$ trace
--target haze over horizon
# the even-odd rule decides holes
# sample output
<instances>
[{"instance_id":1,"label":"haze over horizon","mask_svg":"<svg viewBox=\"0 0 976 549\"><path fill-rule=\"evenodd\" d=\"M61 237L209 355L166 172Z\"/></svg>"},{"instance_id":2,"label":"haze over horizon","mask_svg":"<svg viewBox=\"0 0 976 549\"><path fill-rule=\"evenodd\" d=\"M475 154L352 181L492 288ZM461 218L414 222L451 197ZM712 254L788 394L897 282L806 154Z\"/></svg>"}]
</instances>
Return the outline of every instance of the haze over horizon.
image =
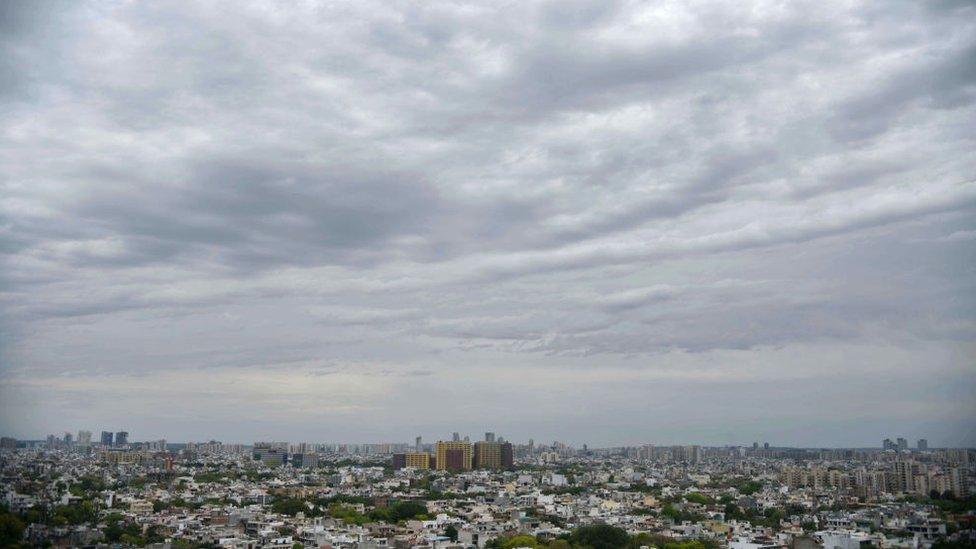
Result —
<instances>
[{"instance_id":1,"label":"haze over horizon","mask_svg":"<svg viewBox=\"0 0 976 549\"><path fill-rule=\"evenodd\" d=\"M511 3L1 2L0 11L0 434L30 439L68 430L128 430L132 439L390 442L493 431L506 438L610 446L645 443L668 444L876 447L884 437L927 438L932 447L976 446L976 12L972 2L623 2L601 1Z\"/></svg>"}]
</instances>

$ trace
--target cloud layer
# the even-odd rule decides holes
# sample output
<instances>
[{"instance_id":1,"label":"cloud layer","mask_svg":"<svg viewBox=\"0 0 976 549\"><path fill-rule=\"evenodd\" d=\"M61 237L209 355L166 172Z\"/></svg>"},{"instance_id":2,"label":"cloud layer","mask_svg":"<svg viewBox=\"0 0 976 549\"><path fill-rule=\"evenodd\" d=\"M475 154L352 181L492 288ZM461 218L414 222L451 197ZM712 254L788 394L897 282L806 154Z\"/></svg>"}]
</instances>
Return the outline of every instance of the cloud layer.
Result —
<instances>
[{"instance_id":1,"label":"cloud layer","mask_svg":"<svg viewBox=\"0 0 976 549\"><path fill-rule=\"evenodd\" d=\"M0 429L24 437L68 429L128 428L136 437L326 440L406 439L466 429L594 443L678 442L743 443L760 437L791 444L872 444L893 429L948 445L976 444L976 56L976 8L967 2L810 3L583 2L495 4L453 3L245 4L5 3L0 10L0 402Z\"/></svg>"}]
</instances>

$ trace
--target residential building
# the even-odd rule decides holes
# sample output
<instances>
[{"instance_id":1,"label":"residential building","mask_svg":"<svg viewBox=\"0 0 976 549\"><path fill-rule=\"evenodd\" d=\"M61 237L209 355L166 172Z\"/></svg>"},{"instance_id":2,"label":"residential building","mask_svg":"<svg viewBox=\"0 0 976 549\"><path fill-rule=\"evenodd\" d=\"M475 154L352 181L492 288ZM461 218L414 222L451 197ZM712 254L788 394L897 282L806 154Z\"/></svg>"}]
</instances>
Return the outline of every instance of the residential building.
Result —
<instances>
[{"instance_id":1,"label":"residential building","mask_svg":"<svg viewBox=\"0 0 976 549\"><path fill-rule=\"evenodd\" d=\"M487 469L498 470L502 468L502 461L501 457L502 451L502 444L497 442L485 440L474 443L473 463L473 467L479 469Z\"/></svg>"},{"instance_id":2,"label":"residential building","mask_svg":"<svg viewBox=\"0 0 976 549\"><path fill-rule=\"evenodd\" d=\"M472 469L472 447L471 442L455 440L447 442L443 441L438 441L436 445L436 468L439 470L468 470Z\"/></svg>"}]
</instances>

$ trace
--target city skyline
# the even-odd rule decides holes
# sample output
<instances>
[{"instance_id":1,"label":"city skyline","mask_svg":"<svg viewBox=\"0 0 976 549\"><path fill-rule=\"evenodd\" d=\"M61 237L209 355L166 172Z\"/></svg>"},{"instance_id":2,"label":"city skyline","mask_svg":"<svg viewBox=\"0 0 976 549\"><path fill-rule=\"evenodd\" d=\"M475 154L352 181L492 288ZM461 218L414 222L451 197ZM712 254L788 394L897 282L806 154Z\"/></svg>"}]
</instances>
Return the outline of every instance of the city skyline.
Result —
<instances>
[{"instance_id":1,"label":"city skyline","mask_svg":"<svg viewBox=\"0 0 976 549\"><path fill-rule=\"evenodd\" d=\"M563 445L513 445L491 430L475 443L455 430L446 442L357 446L256 441L252 447L213 441L172 445L162 440L149 443L99 446L59 444L52 438L45 444L19 444L7 437L0 438L0 463L3 473L0 544L11 547L116 545L157 549L349 547L353 549L506 549L619 549L653 546L662 549L849 549L876 547L930 549L969 548L973 535L976 449L911 450L905 437L884 438L883 449L782 449L754 442L752 447L652 446L598 449Z\"/></svg>"},{"instance_id":2,"label":"city skyline","mask_svg":"<svg viewBox=\"0 0 976 549\"><path fill-rule=\"evenodd\" d=\"M25 438L61 432L66 422L99 433L102 427L176 440L383 439L491 429L520 441L533 436L603 446L641 443L745 444L757 440L802 447L875 447L884 436L928 439L933 446L976 447L976 7L970 2L660 2L571 0L505 3L419 2L0 2L0 435Z\"/></svg>"},{"instance_id":3,"label":"city skyline","mask_svg":"<svg viewBox=\"0 0 976 549\"><path fill-rule=\"evenodd\" d=\"M812 446L808 447L774 443L767 440L755 440L747 443L703 444L697 441L675 442L664 442L644 441L640 443L595 445L582 441L567 441L534 436L523 440L510 439L491 431L485 431L482 438L454 430L451 436L437 437L415 436L413 445L404 440L318 440L306 439L288 440L273 437L246 441L240 440L223 440L219 437L207 437L196 440L184 440L153 436L128 440L129 431L101 431L101 446L119 446L117 435L124 434L124 440L121 445L165 442L172 444L219 442L223 444L244 445L267 443L300 445L304 444L342 446L395 446L405 449L435 448L438 442L468 442L472 444L479 442L504 442L522 446L532 445L540 448L561 445L566 445L578 448L587 447L597 449L650 446L670 447L675 446L699 446L707 448L780 448L841 449L928 450L967 447L933 444L926 438L909 439L899 436L894 439L885 438L880 445L848 446ZM65 442L79 444L84 436L88 439L86 444L97 443L92 437L93 431L81 429L75 431L62 431ZM56 434L49 434L45 437L19 439L23 442L42 442L54 439L63 440Z\"/></svg>"}]
</instances>

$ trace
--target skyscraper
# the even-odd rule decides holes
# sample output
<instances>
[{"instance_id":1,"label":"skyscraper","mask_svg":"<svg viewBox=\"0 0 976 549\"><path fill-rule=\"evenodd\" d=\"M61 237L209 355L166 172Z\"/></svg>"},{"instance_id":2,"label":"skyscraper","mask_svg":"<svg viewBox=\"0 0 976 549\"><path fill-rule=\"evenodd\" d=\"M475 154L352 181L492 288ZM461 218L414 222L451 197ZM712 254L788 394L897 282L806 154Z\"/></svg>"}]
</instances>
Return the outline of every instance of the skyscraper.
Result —
<instances>
[{"instance_id":1,"label":"skyscraper","mask_svg":"<svg viewBox=\"0 0 976 549\"><path fill-rule=\"evenodd\" d=\"M514 449L512 444L508 442L501 443L501 461L502 469L506 470L510 470L514 469Z\"/></svg>"},{"instance_id":2,"label":"skyscraper","mask_svg":"<svg viewBox=\"0 0 976 549\"><path fill-rule=\"evenodd\" d=\"M79 430L77 437L77 443L80 445L91 445L91 439L92 435L91 431L83 430Z\"/></svg>"},{"instance_id":3,"label":"skyscraper","mask_svg":"<svg viewBox=\"0 0 976 549\"><path fill-rule=\"evenodd\" d=\"M421 452L422 450L422 438L421 436L417 436L415 440L415 451L417 452Z\"/></svg>"},{"instance_id":4,"label":"skyscraper","mask_svg":"<svg viewBox=\"0 0 976 549\"><path fill-rule=\"evenodd\" d=\"M485 435L485 441L490 442L495 442L495 433L491 432L486 432Z\"/></svg>"},{"instance_id":5,"label":"skyscraper","mask_svg":"<svg viewBox=\"0 0 976 549\"><path fill-rule=\"evenodd\" d=\"M917 447L919 450L923 450L923 451L928 449L928 444L927 439L919 439L917 443Z\"/></svg>"},{"instance_id":6,"label":"skyscraper","mask_svg":"<svg viewBox=\"0 0 976 549\"><path fill-rule=\"evenodd\" d=\"M897 446L898 450L907 450L908 448L908 443L907 439L898 436L897 441Z\"/></svg>"},{"instance_id":7,"label":"skyscraper","mask_svg":"<svg viewBox=\"0 0 976 549\"><path fill-rule=\"evenodd\" d=\"M100 441L102 446L112 446L113 442L113 432L103 431L101 433Z\"/></svg>"},{"instance_id":8,"label":"skyscraper","mask_svg":"<svg viewBox=\"0 0 976 549\"><path fill-rule=\"evenodd\" d=\"M439 470L470 470L472 467L472 447L470 442L456 440L451 442L438 441L436 445L436 468Z\"/></svg>"},{"instance_id":9,"label":"skyscraper","mask_svg":"<svg viewBox=\"0 0 976 549\"><path fill-rule=\"evenodd\" d=\"M120 447L128 444L128 432L123 431L115 432L115 445Z\"/></svg>"},{"instance_id":10,"label":"skyscraper","mask_svg":"<svg viewBox=\"0 0 976 549\"><path fill-rule=\"evenodd\" d=\"M486 440L474 443L473 468L498 470L502 468L502 446L500 443Z\"/></svg>"},{"instance_id":11,"label":"skyscraper","mask_svg":"<svg viewBox=\"0 0 976 549\"><path fill-rule=\"evenodd\" d=\"M454 442L460 441L460 435L458 432L454 432L452 437L452 441L456 441Z\"/></svg>"},{"instance_id":12,"label":"skyscraper","mask_svg":"<svg viewBox=\"0 0 976 549\"><path fill-rule=\"evenodd\" d=\"M894 488L899 492L907 493L913 491L914 487L914 473L915 463L910 461L901 461L900 459L892 464L894 476Z\"/></svg>"}]
</instances>

